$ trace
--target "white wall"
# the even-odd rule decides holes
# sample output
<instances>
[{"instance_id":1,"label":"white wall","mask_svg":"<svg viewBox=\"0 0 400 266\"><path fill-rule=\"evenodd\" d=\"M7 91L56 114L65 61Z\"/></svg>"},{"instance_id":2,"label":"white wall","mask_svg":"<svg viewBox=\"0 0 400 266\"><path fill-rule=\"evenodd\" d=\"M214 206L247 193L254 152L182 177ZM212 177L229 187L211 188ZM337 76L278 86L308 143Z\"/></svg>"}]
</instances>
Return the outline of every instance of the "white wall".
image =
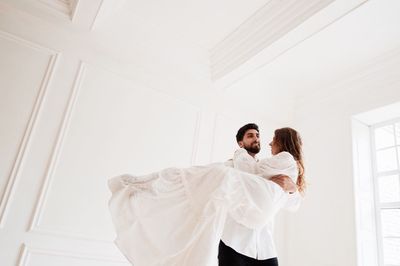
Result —
<instances>
[{"instance_id":1,"label":"white wall","mask_svg":"<svg viewBox=\"0 0 400 266\"><path fill-rule=\"evenodd\" d=\"M198 47L163 42L167 36L153 36L139 45L140 37L130 43L109 39L100 28L93 30L78 28L69 21L60 22L50 12L42 17L29 14L37 11L18 0L19 9L13 8L11 0L0 1L0 260L2 265L126 265L126 261L112 243L114 232L107 208L107 201L110 195L105 184L108 177L126 172L140 174L171 166L184 166L227 160L236 147L235 136L236 130L245 123L254 122L260 124L263 149L260 156L264 158L269 152L267 145L275 128L288 125L298 128L304 139L309 188L303 205L298 213L281 215L277 221L276 236L281 266L356 266L356 251L352 159L351 117L356 114L400 100L400 51L395 51L350 74L332 87L326 88L297 100L294 115L289 105L275 112L275 105L264 105L264 98L257 99L258 106L250 110L248 102L258 97L256 92L246 96L245 89L220 91L214 89L209 78L208 53ZM240 105L247 101L246 107Z\"/></svg>"},{"instance_id":2,"label":"white wall","mask_svg":"<svg viewBox=\"0 0 400 266\"><path fill-rule=\"evenodd\" d=\"M356 245L355 211L353 183L352 150L352 131L351 117L356 114L399 101L400 97L400 50L395 50L371 62L362 69L357 70L330 87L324 88L312 95L304 97L298 101L295 113L294 125L301 133L304 140L304 149L306 161L306 174L309 185L305 200L299 212L288 217L287 239L287 251L286 258L289 266L337 266L341 265L356 266Z\"/></svg>"},{"instance_id":3,"label":"white wall","mask_svg":"<svg viewBox=\"0 0 400 266\"><path fill-rule=\"evenodd\" d=\"M188 166L196 161L198 135L200 108L192 104L138 84L122 76L64 53L62 49L57 52L7 33L0 31L1 71L1 121L1 158L1 259L2 265L115 265L124 264L124 260L113 245L114 232L107 207L109 195L106 182L109 177L126 172L143 173L171 165ZM41 43L47 43L45 36Z\"/></svg>"}]
</instances>

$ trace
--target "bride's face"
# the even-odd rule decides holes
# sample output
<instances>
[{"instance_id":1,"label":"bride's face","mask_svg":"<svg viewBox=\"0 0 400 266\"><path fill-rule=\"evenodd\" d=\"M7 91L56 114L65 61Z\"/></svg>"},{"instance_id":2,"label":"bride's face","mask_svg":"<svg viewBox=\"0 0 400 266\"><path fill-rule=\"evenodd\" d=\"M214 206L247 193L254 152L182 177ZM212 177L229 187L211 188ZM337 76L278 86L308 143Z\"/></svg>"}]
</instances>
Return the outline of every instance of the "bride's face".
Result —
<instances>
[{"instance_id":1,"label":"bride's face","mask_svg":"<svg viewBox=\"0 0 400 266\"><path fill-rule=\"evenodd\" d=\"M272 155L275 155L280 152L280 148L275 138L275 136L272 141L269 144L271 148L271 151Z\"/></svg>"}]
</instances>

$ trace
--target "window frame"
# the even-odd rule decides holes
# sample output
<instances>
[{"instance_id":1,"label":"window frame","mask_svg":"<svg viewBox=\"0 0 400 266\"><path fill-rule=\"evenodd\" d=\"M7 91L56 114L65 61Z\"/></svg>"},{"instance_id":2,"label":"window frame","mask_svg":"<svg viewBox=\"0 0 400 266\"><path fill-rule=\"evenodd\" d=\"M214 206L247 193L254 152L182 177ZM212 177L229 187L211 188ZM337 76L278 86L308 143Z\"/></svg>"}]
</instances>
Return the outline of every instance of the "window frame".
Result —
<instances>
[{"instance_id":1,"label":"window frame","mask_svg":"<svg viewBox=\"0 0 400 266\"><path fill-rule=\"evenodd\" d=\"M372 163L372 169L374 198L375 214L375 221L377 238L378 256L379 266L392 266L384 263L384 246L383 241L385 237L384 236L382 231L381 216L381 210L394 209L400 209L400 200L395 202L385 203L380 203L379 178L383 176L387 176L397 174L399 179L399 185L400 183L400 143L397 143L396 130L396 123L400 124L400 118L398 118L374 124L370 126L370 130ZM397 169L395 170L380 172L378 172L377 167L377 151L393 148L394 147L396 152L396 157ZM384 147L386 148L377 149L375 139L375 132L377 128L392 125L394 130L394 146Z\"/></svg>"}]
</instances>

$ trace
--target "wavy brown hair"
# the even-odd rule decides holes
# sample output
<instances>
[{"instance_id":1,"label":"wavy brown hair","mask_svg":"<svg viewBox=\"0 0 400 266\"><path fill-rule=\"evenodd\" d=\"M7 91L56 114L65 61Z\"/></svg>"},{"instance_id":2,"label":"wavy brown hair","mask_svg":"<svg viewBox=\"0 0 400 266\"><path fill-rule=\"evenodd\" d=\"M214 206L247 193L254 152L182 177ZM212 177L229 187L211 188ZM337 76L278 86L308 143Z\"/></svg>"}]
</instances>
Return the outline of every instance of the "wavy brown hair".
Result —
<instances>
[{"instance_id":1,"label":"wavy brown hair","mask_svg":"<svg viewBox=\"0 0 400 266\"><path fill-rule=\"evenodd\" d=\"M277 144L281 152L285 151L290 153L293 156L297 163L299 172L296 184L300 193L304 194L306 186L304 175L304 166L302 148L302 141L299 133L295 130L289 127L283 127L285 128L276 129L274 133L274 140Z\"/></svg>"}]
</instances>

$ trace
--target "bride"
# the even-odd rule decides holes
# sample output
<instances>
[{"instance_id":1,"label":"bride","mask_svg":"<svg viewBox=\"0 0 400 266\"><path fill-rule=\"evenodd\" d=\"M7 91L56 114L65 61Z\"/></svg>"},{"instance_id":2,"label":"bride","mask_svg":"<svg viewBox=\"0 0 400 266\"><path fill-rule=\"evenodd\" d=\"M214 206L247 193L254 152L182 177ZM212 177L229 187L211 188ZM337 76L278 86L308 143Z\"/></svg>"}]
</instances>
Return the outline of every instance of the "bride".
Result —
<instances>
[{"instance_id":1,"label":"bride","mask_svg":"<svg viewBox=\"0 0 400 266\"><path fill-rule=\"evenodd\" d=\"M273 156L256 162L245 149L239 149L234 153L233 162L233 168L227 166L223 163L216 163L204 166L195 166L188 168L170 168L143 176L122 175L109 179L109 187L112 193L109 206L117 234L115 243L131 263L136 266L171 265L184 266L182 265L199 266L217 265L218 245L222 235L227 215L247 228L255 229L260 228L270 221L288 200L288 195L277 185L267 179L278 174L288 175L297 184L299 191L303 191L304 187L303 167L300 138L292 139L290 133L281 135L291 139L281 139L279 144L275 136L272 142L272 150ZM284 132L294 130L290 128L278 129Z\"/></svg>"}]
</instances>

